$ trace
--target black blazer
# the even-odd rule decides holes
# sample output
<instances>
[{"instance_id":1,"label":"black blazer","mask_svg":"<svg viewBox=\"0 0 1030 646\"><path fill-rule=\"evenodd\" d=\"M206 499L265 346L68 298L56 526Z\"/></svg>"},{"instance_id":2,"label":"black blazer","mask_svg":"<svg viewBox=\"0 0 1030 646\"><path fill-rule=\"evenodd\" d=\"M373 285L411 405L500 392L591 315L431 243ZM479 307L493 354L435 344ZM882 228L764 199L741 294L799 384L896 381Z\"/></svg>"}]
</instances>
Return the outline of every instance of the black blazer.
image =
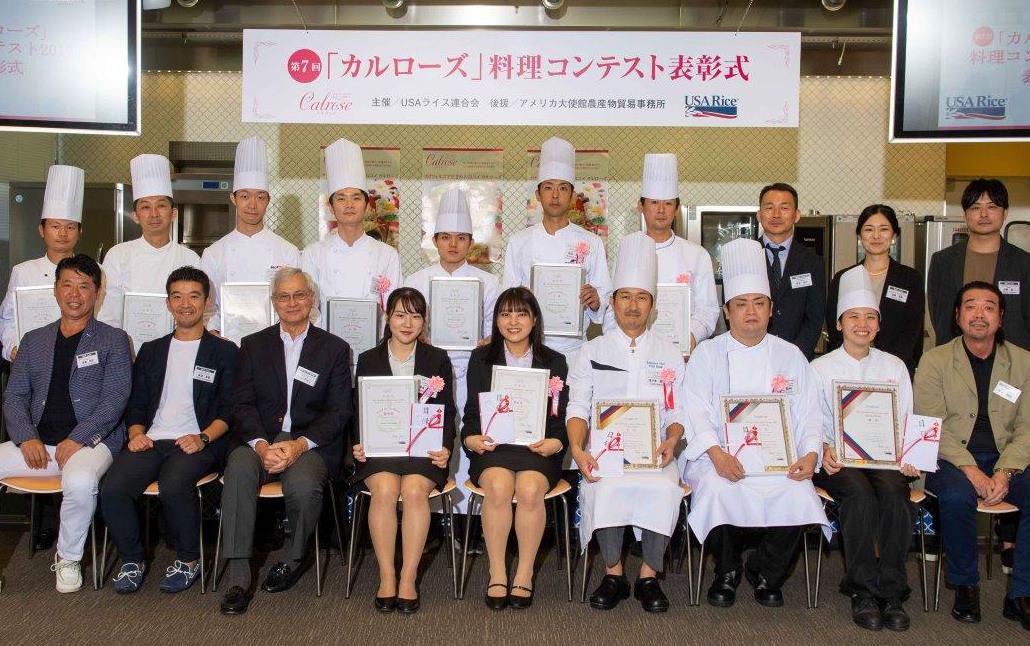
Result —
<instances>
[{"instance_id":1,"label":"black blazer","mask_svg":"<svg viewBox=\"0 0 1030 646\"><path fill-rule=\"evenodd\" d=\"M962 242L938 251L932 256L928 273L927 292L930 317L935 333L937 346L946 343L956 336L953 330L954 310L954 298L962 287L967 244ZM1016 282L1020 294L1004 294L1005 310L1003 325L1006 340L1030 351L1030 254L1002 239L998 255L994 279L995 286L1000 282Z\"/></svg>"},{"instance_id":2,"label":"black blazer","mask_svg":"<svg viewBox=\"0 0 1030 646\"><path fill-rule=\"evenodd\" d=\"M875 347L904 360L912 377L923 350L925 298L922 276L914 269L890 259L883 290L879 303L880 317L880 328L874 343ZM836 313L841 275L857 265L836 272L830 284L826 312L826 327L829 337L828 351L841 347L843 341L841 332L836 329L837 318ZM901 290L906 300L902 301L888 296L891 286Z\"/></svg>"},{"instance_id":3,"label":"black blazer","mask_svg":"<svg viewBox=\"0 0 1030 646\"><path fill-rule=\"evenodd\" d=\"M201 338L194 366L208 368L214 371L213 383L191 377L193 388L193 403L198 426L202 432L215 420L221 420L228 424L232 422L232 390L238 350L234 343L216 336L205 330ZM126 426L139 424L149 429L158 411L162 394L172 334L147 342L141 346L133 367L132 388L126 412ZM229 434L225 433L211 445L223 455Z\"/></svg>"},{"instance_id":4,"label":"black blazer","mask_svg":"<svg viewBox=\"0 0 1030 646\"><path fill-rule=\"evenodd\" d=\"M429 378L440 375L444 380L444 387L436 396L428 399L426 403L444 405L443 445L453 452L453 446L456 436L455 424L456 420L456 412L453 369L447 352L429 344L418 342L415 351L414 375ZM388 339L385 339L376 346L359 355L356 371L356 377L374 376L393 376L389 362ZM355 413L350 446L360 443L360 421L358 412L361 408L357 405L358 389L354 388Z\"/></svg>"},{"instance_id":5,"label":"black blazer","mask_svg":"<svg viewBox=\"0 0 1030 646\"><path fill-rule=\"evenodd\" d=\"M764 245L764 239L759 239L765 256L773 304L773 311L768 332L796 345L808 360L812 359L822 330L825 314L826 290L823 260L795 236L791 243L788 255L784 263L782 279L777 287ZM810 273L811 286L792 288L791 276L802 276Z\"/></svg>"},{"instance_id":6,"label":"black blazer","mask_svg":"<svg viewBox=\"0 0 1030 646\"><path fill-rule=\"evenodd\" d=\"M316 444L315 450L325 461L332 477L339 471L344 451L344 428L352 414L351 397L350 348L344 340L310 324L298 365L318 374L314 387L294 379L290 405L291 433L295 438L306 437ZM233 432L238 444L262 438L271 443L280 432L287 409L285 354L278 323L242 339L233 389Z\"/></svg>"},{"instance_id":7,"label":"black blazer","mask_svg":"<svg viewBox=\"0 0 1030 646\"><path fill-rule=\"evenodd\" d=\"M470 358L467 376L467 396L463 419L462 438L464 449L464 439L482 433L480 417L479 394L490 391L493 365L507 365L503 351L497 362L487 362L488 347L480 347L473 351ZM552 416L548 410L546 421L545 437L557 439L562 443L563 448L557 455L563 455L567 448L568 442L565 418L569 395L567 362L563 355L552 351L549 357L541 357L534 353L532 368L550 370L550 377L559 376L565 385L559 396L559 408L557 416ZM473 453L466 449L467 454L472 457Z\"/></svg>"}]
</instances>

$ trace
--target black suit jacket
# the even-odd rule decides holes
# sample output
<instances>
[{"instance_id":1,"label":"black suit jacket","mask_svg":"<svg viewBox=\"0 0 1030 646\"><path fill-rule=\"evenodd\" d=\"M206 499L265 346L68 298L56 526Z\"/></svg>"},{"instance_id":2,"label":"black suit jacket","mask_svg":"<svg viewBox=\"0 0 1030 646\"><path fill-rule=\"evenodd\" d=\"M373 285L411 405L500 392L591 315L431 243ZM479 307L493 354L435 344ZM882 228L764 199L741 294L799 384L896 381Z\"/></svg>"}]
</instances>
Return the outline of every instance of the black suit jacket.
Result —
<instances>
[{"instance_id":1,"label":"black suit jacket","mask_svg":"<svg viewBox=\"0 0 1030 646\"><path fill-rule=\"evenodd\" d=\"M826 289L823 260L794 236L783 269L783 276L778 286L773 275L771 266L768 262L768 253L764 250L773 304L773 312L768 332L796 345L810 361L814 356L814 351L822 330L825 313ZM792 288L791 276L802 277L809 273L812 285Z\"/></svg>"},{"instance_id":2,"label":"black suit jacket","mask_svg":"<svg viewBox=\"0 0 1030 646\"><path fill-rule=\"evenodd\" d=\"M922 276L914 269L890 259L883 290L879 303L880 319L880 328L874 343L875 347L896 356L905 362L911 377L923 352L925 298ZM837 320L836 313L841 275L858 264L835 273L831 282L827 299L826 316L826 327L829 337L828 352L839 347L843 341L841 332L836 328ZM888 296L891 286L903 291L906 300L902 301Z\"/></svg>"},{"instance_id":3,"label":"black suit jacket","mask_svg":"<svg viewBox=\"0 0 1030 646\"><path fill-rule=\"evenodd\" d=\"M193 405L199 429L203 430L216 420L223 420L228 426L232 420L232 390L238 349L234 343L216 336L205 330L199 344L194 366L208 368L215 371L213 383L191 377L193 389ZM139 424L149 429L158 411L162 394L171 342L173 333L145 343L140 348L133 366L132 388L126 412L126 426ZM224 455L228 432L212 443L212 447Z\"/></svg>"},{"instance_id":4,"label":"black suit jacket","mask_svg":"<svg viewBox=\"0 0 1030 646\"><path fill-rule=\"evenodd\" d=\"M351 395L350 348L345 341L311 324L302 348L298 366L305 368L318 375L313 387L294 379L290 405L291 433L295 438L306 437L316 444L315 450L325 461L331 475L338 473L344 450L344 428L352 414ZM283 343L280 337L280 325L276 324L242 339L233 389L233 431L238 444L262 438L271 443L281 430L287 406L285 355Z\"/></svg>"},{"instance_id":5,"label":"black suit jacket","mask_svg":"<svg viewBox=\"0 0 1030 646\"><path fill-rule=\"evenodd\" d=\"M928 273L927 292L930 316L935 333L937 346L946 343L956 336L952 327L954 319L954 298L962 287L967 244L962 242L938 251L932 256ZM998 255L994 279L995 286L1002 282L1014 282L1018 284L1019 294L1005 294L1005 310L1003 325L1006 340L1030 351L1030 276L1030 254L1002 239Z\"/></svg>"}]
</instances>

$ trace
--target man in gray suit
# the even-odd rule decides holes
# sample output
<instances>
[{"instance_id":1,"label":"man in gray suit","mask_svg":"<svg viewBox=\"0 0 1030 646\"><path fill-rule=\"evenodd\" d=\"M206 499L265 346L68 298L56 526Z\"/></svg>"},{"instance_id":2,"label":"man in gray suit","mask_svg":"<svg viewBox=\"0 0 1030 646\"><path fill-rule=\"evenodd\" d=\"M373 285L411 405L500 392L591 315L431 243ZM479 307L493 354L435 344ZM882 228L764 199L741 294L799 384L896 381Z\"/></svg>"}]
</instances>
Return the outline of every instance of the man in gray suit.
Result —
<instances>
[{"instance_id":1,"label":"man in gray suit","mask_svg":"<svg viewBox=\"0 0 1030 646\"><path fill-rule=\"evenodd\" d=\"M125 442L125 428L121 420L130 393L132 368L129 339L125 332L94 320L93 312L101 282L101 268L91 257L81 254L60 260L56 270L55 296L61 311L60 320L26 334L21 341L5 395L4 412L11 441L0 444L0 477L61 476L63 496L55 561L56 589L63 593L78 591L82 583L80 561L95 507L98 483Z\"/></svg>"}]
</instances>

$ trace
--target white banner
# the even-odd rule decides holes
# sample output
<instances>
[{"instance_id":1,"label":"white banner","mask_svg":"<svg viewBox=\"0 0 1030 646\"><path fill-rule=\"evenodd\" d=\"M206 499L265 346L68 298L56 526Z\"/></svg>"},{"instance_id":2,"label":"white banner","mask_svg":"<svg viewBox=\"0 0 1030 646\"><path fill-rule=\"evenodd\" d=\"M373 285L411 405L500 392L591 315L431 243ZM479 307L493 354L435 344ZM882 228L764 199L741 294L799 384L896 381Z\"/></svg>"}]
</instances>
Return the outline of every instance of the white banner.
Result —
<instances>
[{"instance_id":1,"label":"white banner","mask_svg":"<svg viewBox=\"0 0 1030 646\"><path fill-rule=\"evenodd\" d=\"M437 125L658 126L733 127L798 127L800 33L517 31L466 30L458 31L244 30L242 121L249 122Z\"/></svg>"}]
</instances>

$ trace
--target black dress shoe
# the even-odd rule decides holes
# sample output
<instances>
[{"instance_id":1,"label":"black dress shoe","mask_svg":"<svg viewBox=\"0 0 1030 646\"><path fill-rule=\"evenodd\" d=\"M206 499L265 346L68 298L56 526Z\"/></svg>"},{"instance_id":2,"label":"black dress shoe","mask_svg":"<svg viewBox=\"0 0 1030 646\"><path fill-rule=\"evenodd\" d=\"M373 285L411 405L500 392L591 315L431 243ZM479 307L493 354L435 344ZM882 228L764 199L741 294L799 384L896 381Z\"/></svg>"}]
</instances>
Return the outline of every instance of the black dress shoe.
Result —
<instances>
[{"instance_id":1,"label":"black dress shoe","mask_svg":"<svg viewBox=\"0 0 1030 646\"><path fill-rule=\"evenodd\" d=\"M855 624L862 628L873 631L878 631L882 629L884 625L880 607L877 601L873 597L856 595L852 597L851 604L852 619Z\"/></svg>"},{"instance_id":2,"label":"black dress shoe","mask_svg":"<svg viewBox=\"0 0 1030 646\"><path fill-rule=\"evenodd\" d=\"M508 599L508 606L516 610L528 609L532 605L534 592L533 589L518 585L513 585L511 589L513 590L517 589L529 593L528 596L520 596L514 595L509 592Z\"/></svg>"},{"instance_id":3,"label":"black dress shoe","mask_svg":"<svg viewBox=\"0 0 1030 646\"><path fill-rule=\"evenodd\" d=\"M264 580L261 587L265 592L274 593L285 591L291 588L299 579L303 571L302 567L294 567L284 562L279 562L269 571Z\"/></svg>"},{"instance_id":4,"label":"black dress shoe","mask_svg":"<svg viewBox=\"0 0 1030 646\"><path fill-rule=\"evenodd\" d=\"M396 609L398 613L406 615L411 615L416 613L420 607L420 601L418 597L411 599L406 599L398 597L396 601Z\"/></svg>"},{"instance_id":5,"label":"black dress shoe","mask_svg":"<svg viewBox=\"0 0 1030 646\"><path fill-rule=\"evenodd\" d=\"M775 587L762 575L745 566L745 576L750 584L754 587L754 599L761 605L768 607L782 607L784 602L783 599L782 591L779 587Z\"/></svg>"},{"instance_id":6,"label":"black dress shoe","mask_svg":"<svg viewBox=\"0 0 1030 646\"><path fill-rule=\"evenodd\" d=\"M374 597L374 608L378 611L384 613L392 613L397 607L398 603L398 599L396 595L392 596L384 597Z\"/></svg>"},{"instance_id":7,"label":"black dress shoe","mask_svg":"<svg viewBox=\"0 0 1030 646\"><path fill-rule=\"evenodd\" d=\"M627 579L622 575L605 575L600 584L594 591L589 599L589 603L592 608L603 610L610 610L615 608L621 600L627 599L630 595L631 589Z\"/></svg>"},{"instance_id":8,"label":"black dress shoe","mask_svg":"<svg viewBox=\"0 0 1030 646\"><path fill-rule=\"evenodd\" d=\"M891 598L881 601L880 610L883 626L890 630L899 632L907 630L910 626L910 618L903 607L901 599L897 598Z\"/></svg>"},{"instance_id":9,"label":"black dress shoe","mask_svg":"<svg viewBox=\"0 0 1030 646\"><path fill-rule=\"evenodd\" d=\"M57 533L54 529L46 528L42 528L36 532L36 534L33 540L33 551L47 551L53 546L56 540Z\"/></svg>"},{"instance_id":10,"label":"black dress shoe","mask_svg":"<svg viewBox=\"0 0 1030 646\"><path fill-rule=\"evenodd\" d=\"M710 605L726 608L735 605L736 590L741 580L741 571L738 569L719 575L717 574L707 593L707 600Z\"/></svg>"},{"instance_id":11,"label":"black dress shoe","mask_svg":"<svg viewBox=\"0 0 1030 646\"><path fill-rule=\"evenodd\" d=\"M981 614L979 593L980 591L979 586L955 586L955 598L953 607L951 613L956 620L966 623L979 623L981 620Z\"/></svg>"},{"instance_id":12,"label":"black dress shoe","mask_svg":"<svg viewBox=\"0 0 1030 646\"><path fill-rule=\"evenodd\" d=\"M1024 629L1030 630L1030 597L1024 596L1013 599L1006 597L1004 601L1003 612L1003 616L1011 620L1019 621Z\"/></svg>"},{"instance_id":13,"label":"black dress shoe","mask_svg":"<svg viewBox=\"0 0 1030 646\"><path fill-rule=\"evenodd\" d=\"M253 596L253 594L239 586L232 586L225 594L220 605L220 613L227 615L240 615L246 613Z\"/></svg>"},{"instance_id":14,"label":"black dress shoe","mask_svg":"<svg viewBox=\"0 0 1030 646\"><path fill-rule=\"evenodd\" d=\"M643 609L648 612L657 613L667 612L670 606L668 599L662 590L656 577L637 578L634 587L634 598L640 601Z\"/></svg>"},{"instance_id":15,"label":"black dress shoe","mask_svg":"<svg viewBox=\"0 0 1030 646\"><path fill-rule=\"evenodd\" d=\"M486 594L484 600L487 607L493 610L502 610L506 608L510 597L506 594L502 596L490 596L489 593L490 589L497 587L507 590L507 584L503 583L496 583L488 585Z\"/></svg>"}]
</instances>

